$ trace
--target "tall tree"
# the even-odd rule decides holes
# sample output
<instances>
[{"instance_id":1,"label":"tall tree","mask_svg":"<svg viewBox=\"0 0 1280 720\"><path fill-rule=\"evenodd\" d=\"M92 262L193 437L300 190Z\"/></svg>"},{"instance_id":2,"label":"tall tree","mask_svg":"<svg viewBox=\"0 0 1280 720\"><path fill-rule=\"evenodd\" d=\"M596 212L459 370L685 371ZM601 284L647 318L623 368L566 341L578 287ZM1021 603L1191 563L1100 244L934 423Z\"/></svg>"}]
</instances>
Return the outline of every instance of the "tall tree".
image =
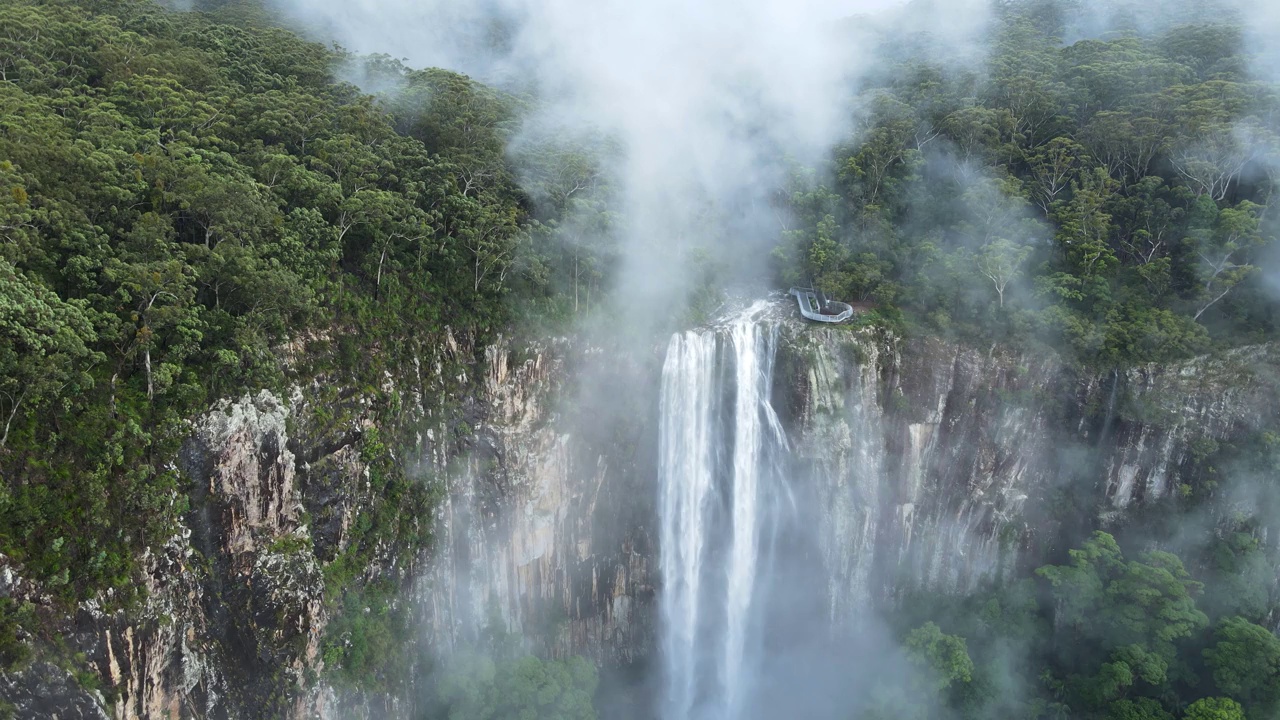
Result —
<instances>
[{"instance_id":1,"label":"tall tree","mask_svg":"<svg viewBox=\"0 0 1280 720\"><path fill-rule=\"evenodd\" d=\"M977 257L978 271L991 282L997 294L999 307L1003 308L1006 288L1018 273L1030 252L1030 247L1017 244L1005 238L998 238L982 247Z\"/></svg>"},{"instance_id":2,"label":"tall tree","mask_svg":"<svg viewBox=\"0 0 1280 720\"><path fill-rule=\"evenodd\" d=\"M1249 264L1250 250L1258 246L1263 242L1260 230L1259 216L1262 208L1248 201L1243 201L1235 207L1218 211L1205 196L1199 202L1202 217L1214 217L1213 226L1194 228L1189 241L1200 262L1200 275L1202 289L1194 319L1198 320L1207 310L1223 298L1256 268Z\"/></svg>"}]
</instances>

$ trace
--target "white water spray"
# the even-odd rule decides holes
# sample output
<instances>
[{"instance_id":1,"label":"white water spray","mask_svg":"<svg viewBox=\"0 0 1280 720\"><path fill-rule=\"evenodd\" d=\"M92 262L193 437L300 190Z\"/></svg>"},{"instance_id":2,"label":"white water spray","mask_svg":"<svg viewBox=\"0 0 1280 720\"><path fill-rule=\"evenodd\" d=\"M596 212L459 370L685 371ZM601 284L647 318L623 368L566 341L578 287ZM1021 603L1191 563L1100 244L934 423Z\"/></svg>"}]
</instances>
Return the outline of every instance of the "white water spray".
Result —
<instances>
[{"instance_id":1,"label":"white water spray","mask_svg":"<svg viewBox=\"0 0 1280 720\"><path fill-rule=\"evenodd\" d=\"M721 328L680 333L671 338L663 370L660 439L660 482L662 598L662 643L666 688L664 715L669 720L738 720L749 705L761 648L762 587L766 586L781 512L788 505L781 470L787 447L786 436L770 402L776 330L759 319L769 304L760 301Z\"/></svg>"}]
</instances>

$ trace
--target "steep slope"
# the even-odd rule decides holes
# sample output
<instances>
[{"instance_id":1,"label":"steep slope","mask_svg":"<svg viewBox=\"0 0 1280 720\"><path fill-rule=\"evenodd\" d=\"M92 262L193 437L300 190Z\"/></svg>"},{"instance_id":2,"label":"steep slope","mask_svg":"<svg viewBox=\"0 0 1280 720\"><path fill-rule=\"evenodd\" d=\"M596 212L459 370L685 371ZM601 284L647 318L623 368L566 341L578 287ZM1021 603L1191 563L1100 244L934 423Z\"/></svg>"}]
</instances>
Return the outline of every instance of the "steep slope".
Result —
<instances>
[{"instance_id":1,"label":"steep slope","mask_svg":"<svg viewBox=\"0 0 1280 720\"><path fill-rule=\"evenodd\" d=\"M1056 557L1091 527L1121 528L1141 511L1177 512L1180 499L1195 496L1226 513L1230 497L1209 483L1210 447L1251 438L1275 422L1277 349L1270 345L1244 348L1205 358L1102 376L1076 373L1055 360L928 339L901 341L872 331L800 325L781 308L770 320L780 332L774 395L792 449L789 474L792 486L812 501L829 582L827 604L833 624L854 622L862 609L921 587L955 594ZM636 387L657 391L661 349L639 359L559 345L542 349L519 368L569 402L604 386L613 391L592 410L559 411L555 402L520 400L506 435L494 438L491 462L500 472L483 473L484 460L453 481L446 518L448 536L429 582L423 584L432 632L447 644L494 620L530 635L546 652L583 652L605 663L641 659L654 649L657 508L656 407L652 400L609 413L609 401L627 402ZM584 427L612 435L607 444L579 433ZM461 597L469 608L466 623L455 609Z\"/></svg>"},{"instance_id":2,"label":"steep slope","mask_svg":"<svg viewBox=\"0 0 1280 720\"><path fill-rule=\"evenodd\" d=\"M791 448L786 477L803 506L823 509L810 517L828 581L824 603L833 626L855 626L863 610L921 586L954 594L1054 557L1087 526L1121 527L1136 513L1169 508L1184 494L1211 493L1205 483L1206 446L1245 438L1276 420L1275 347L1262 345L1163 367L1147 366L1117 376L1080 376L1053 361L923 339L902 342L869 329L823 328L799 324L780 306L759 322L778 334L773 399ZM474 642L487 627L521 632L541 654L585 654L607 668L642 668L657 646L658 540L657 397L663 347L637 356L564 339L524 347L504 341L485 348L474 392L451 419L414 409L415 429L393 453L424 482L440 484L433 554L400 568L394 551L373 554L361 573L417 575L417 591L400 600L422 627L421 646L434 654ZM98 693L58 664L42 661L3 676L5 695L23 717L258 717L269 706L273 717L359 717L374 705L409 713L411 688L368 696L325 683L324 639L332 621L325 603L326 570L353 542L352 520L369 495L370 459L361 449L374 423L368 399L354 393L327 407L310 402L301 387L288 399L263 392L220 407L196 421L181 457L194 502L179 535L147 561L147 605L141 614L103 613L91 601L64 622L66 637L101 679ZM40 587L6 569L4 595L53 609ZM448 441L463 416L468 427L467 442ZM404 394L428 399L440 388Z\"/></svg>"}]
</instances>

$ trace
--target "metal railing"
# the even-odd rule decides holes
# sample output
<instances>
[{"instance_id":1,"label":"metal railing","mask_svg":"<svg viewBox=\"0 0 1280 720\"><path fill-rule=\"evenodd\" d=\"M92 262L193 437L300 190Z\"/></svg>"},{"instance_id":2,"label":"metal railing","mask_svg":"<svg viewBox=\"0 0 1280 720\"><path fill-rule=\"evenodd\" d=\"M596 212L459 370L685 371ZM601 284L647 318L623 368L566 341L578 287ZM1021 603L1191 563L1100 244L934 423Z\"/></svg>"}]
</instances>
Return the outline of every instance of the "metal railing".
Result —
<instances>
[{"instance_id":1,"label":"metal railing","mask_svg":"<svg viewBox=\"0 0 1280 720\"><path fill-rule=\"evenodd\" d=\"M852 306L846 303L826 300L819 291L809 288L791 287L788 293L796 297L802 316L810 320L827 323L840 323L852 317L854 310Z\"/></svg>"}]
</instances>

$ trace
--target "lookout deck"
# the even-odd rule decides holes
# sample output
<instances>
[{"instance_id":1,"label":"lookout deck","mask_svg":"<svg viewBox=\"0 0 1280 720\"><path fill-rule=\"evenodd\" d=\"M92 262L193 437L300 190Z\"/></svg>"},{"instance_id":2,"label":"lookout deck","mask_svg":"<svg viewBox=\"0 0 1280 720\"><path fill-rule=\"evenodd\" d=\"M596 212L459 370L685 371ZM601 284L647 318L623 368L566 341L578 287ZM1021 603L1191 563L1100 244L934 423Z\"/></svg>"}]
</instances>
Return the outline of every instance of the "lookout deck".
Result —
<instances>
[{"instance_id":1,"label":"lookout deck","mask_svg":"<svg viewBox=\"0 0 1280 720\"><path fill-rule=\"evenodd\" d=\"M801 314L805 318L816 322L831 323L839 323L849 319L854 314L854 308L846 303L828 300L821 291L810 288L791 287L788 293L796 297Z\"/></svg>"}]
</instances>

